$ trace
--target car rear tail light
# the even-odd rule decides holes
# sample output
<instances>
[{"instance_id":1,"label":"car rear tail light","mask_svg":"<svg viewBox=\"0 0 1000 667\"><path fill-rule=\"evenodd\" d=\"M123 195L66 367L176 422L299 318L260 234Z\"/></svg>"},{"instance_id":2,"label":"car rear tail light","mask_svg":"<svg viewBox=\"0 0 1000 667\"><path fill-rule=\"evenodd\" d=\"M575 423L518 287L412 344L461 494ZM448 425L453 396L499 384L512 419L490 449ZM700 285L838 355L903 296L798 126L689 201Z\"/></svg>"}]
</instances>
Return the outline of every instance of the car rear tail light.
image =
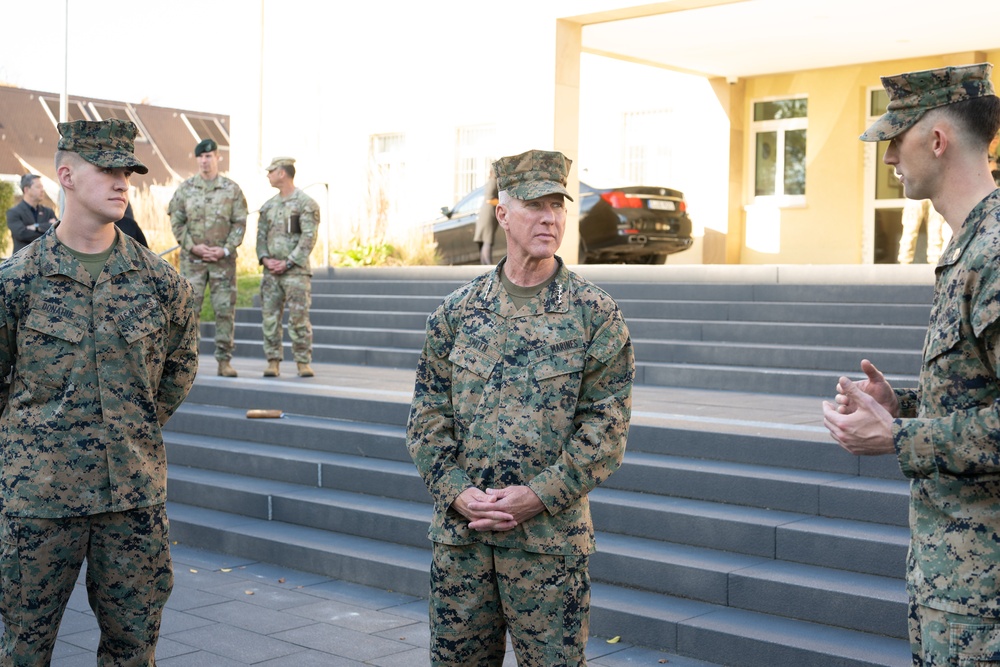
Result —
<instances>
[{"instance_id":1,"label":"car rear tail light","mask_svg":"<svg viewBox=\"0 0 1000 667\"><path fill-rule=\"evenodd\" d=\"M686 202L685 200L681 200L677 202L677 210L680 212L686 212Z\"/></svg>"},{"instance_id":2,"label":"car rear tail light","mask_svg":"<svg viewBox=\"0 0 1000 667\"><path fill-rule=\"evenodd\" d=\"M635 197L630 197L623 192L619 191L613 191L600 194L601 198L614 208L643 208L643 204L642 199Z\"/></svg>"}]
</instances>

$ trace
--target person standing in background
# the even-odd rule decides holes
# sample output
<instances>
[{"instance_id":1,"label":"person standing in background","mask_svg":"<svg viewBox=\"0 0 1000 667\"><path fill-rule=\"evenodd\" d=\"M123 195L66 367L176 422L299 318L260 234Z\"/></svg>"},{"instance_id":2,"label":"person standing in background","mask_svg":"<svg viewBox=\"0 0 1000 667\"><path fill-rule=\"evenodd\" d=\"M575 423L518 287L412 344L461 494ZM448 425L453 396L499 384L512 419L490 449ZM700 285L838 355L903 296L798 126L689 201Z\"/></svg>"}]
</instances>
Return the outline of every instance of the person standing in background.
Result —
<instances>
[{"instance_id":1,"label":"person standing in background","mask_svg":"<svg viewBox=\"0 0 1000 667\"><path fill-rule=\"evenodd\" d=\"M280 157L274 159L267 168L268 183L279 191L260 208L256 244L258 258L264 269L261 285L261 301L263 325L264 350L267 366L263 374L266 377L277 377L283 354L282 315L287 304L289 312L289 328L293 357L297 364L297 372L300 377L312 377L312 330L309 314L311 303L311 272L310 255L316 243L319 220L319 207L315 201L295 186L294 179L296 172L294 158Z\"/></svg>"},{"instance_id":2,"label":"person standing in background","mask_svg":"<svg viewBox=\"0 0 1000 667\"><path fill-rule=\"evenodd\" d=\"M7 225L12 237L13 243L12 255L16 253L36 239L41 237L57 220L55 213L51 208L46 207L41 204L45 194L43 184L40 176L33 174L25 174L20 181L20 185L23 195L21 201L6 212Z\"/></svg>"},{"instance_id":3,"label":"person standing in background","mask_svg":"<svg viewBox=\"0 0 1000 667\"><path fill-rule=\"evenodd\" d=\"M219 174L218 146L213 139L204 139L193 150L199 166L199 173L184 181L175 193L168 207L173 234L181 247L180 272L193 286L200 311L206 288L210 290L210 299L215 315L215 357L218 363L218 376L236 377L237 373L230 363L235 350L234 335L237 288L236 262L237 250L244 238L248 213L247 203L241 188L233 181Z\"/></svg>"}]
</instances>

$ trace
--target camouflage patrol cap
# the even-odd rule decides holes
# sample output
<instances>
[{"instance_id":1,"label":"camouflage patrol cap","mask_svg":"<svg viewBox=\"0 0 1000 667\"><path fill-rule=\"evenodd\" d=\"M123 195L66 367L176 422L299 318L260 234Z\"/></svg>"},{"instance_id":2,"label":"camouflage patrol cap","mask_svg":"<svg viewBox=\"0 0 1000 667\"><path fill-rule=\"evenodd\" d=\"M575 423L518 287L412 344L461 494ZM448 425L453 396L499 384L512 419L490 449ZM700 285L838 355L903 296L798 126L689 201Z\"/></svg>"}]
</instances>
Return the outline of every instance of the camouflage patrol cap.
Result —
<instances>
[{"instance_id":1,"label":"camouflage patrol cap","mask_svg":"<svg viewBox=\"0 0 1000 667\"><path fill-rule=\"evenodd\" d=\"M288 157L275 157L266 169L267 172L270 172L280 167L293 166L295 162L295 159Z\"/></svg>"},{"instance_id":2,"label":"camouflage patrol cap","mask_svg":"<svg viewBox=\"0 0 1000 667\"><path fill-rule=\"evenodd\" d=\"M103 168L127 168L139 174L147 174L149 169L134 156L134 140L138 130L132 122L115 119L108 119L101 121L90 121L80 120L71 122L59 123L57 127L60 135L57 149L77 153L86 161Z\"/></svg>"},{"instance_id":3,"label":"camouflage patrol cap","mask_svg":"<svg viewBox=\"0 0 1000 667\"><path fill-rule=\"evenodd\" d=\"M204 153L216 151L218 149L218 145L214 140L207 138L199 142L194 149L194 153L195 157L198 157Z\"/></svg>"},{"instance_id":4,"label":"camouflage patrol cap","mask_svg":"<svg viewBox=\"0 0 1000 667\"><path fill-rule=\"evenodd\" d=\"M498 190L505 191L514 198L522 200L533 200L548 194L558 193L573 201L566 188L567 176L573 162L559 152L551 151L531 150L519 155L501 158L492 164L496 174Z\"/></svg>"},{"instance_id":5,"label":"camouflage patrol cap","mask_svg":"<svg viewBox=\"0 0 1000 667\"><path fill-rule=\"evenodd\" d=\"M881 77L881 81L890 99L885 113L859 138L863 141L879 141L893 138L911 127L929 110L965 100L995 95L991 79L992 63L980 63L972 65L934 69Z\"/></svg>"}]
</instances>

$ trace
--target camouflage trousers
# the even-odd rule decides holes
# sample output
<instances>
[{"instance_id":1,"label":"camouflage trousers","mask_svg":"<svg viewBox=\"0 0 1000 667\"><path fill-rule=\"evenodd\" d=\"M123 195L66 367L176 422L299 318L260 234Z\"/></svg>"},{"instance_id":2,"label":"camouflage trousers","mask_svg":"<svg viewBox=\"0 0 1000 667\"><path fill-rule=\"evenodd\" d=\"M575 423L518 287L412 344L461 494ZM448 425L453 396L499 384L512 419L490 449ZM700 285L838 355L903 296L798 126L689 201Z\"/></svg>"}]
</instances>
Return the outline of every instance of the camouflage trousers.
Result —
<instances>
[{"instance_id":1,"label":"camouflage trousers","mask_svg":"<svg viewBox=\"0 0 1000 667\"><path fill-rule=\"evenodd\" d=\"M958 615L920 605L911 599L909 605L909 634L914 667L1000 667L1000 618L988 618Z\"/></svg>"},{"instance_id":2,"label":"camouflage trousers","mask_svg":"<svg viewBox=\"0 0 1000 667\"><path fill-rule=\"evenodd\" d=\"M502 667L506 645L506 636L509 631L519 667L586 667L585 650L589 629L590 583L587 556L563 556L533 553L481 544L455 546L434 543L430 590L431 664L436 667Z\"/></svg>"},{"instance_id":3,"label":"camouflage trousers","mask_svg":"<svg viewBox=\"0 0 1000 667\"><path fill-rule=\"evenodd\" d=\"M235 312L237 296L235 260L212 263L197 263L187 259L181 262L182 275L191 283L194 290L196 312L201 313L206 289L208 287L210 300L215 316L215 357L218 361L229 360L233 357L235 347L234 340Z\"/></svg>"},{"instance_id":4,"label":"camouflage trousers","mask_svg":"<svg viewBox=\"0 0 1000 667\"><path fill-rule=\"evenodd\" d=\"M261 299L264 355L267 360L283 360L282 336L283 338L282 319L284 308L288 307L288 327L293 357L296 362L311 363L313 334L309 314L311 303L311 276L303 273L293 273L277 276L265 271L261 284Z\"/></svg>"},{"instance_id":5,"label":"camouflage trousers","mask_svg":"<svg viewBox=\"0 0 1000 667\"><path fill-rule=\"evenodd\" d=\"M87 563L86 584L89 602L102 632L96 658L99 667L150 667L155 665L155 651L163 608L172 590L173 577L168 538L168 524L164 505L121 512L60 519L46 519L0 516L0 608L4 625L0 648L0 664L4 667L36 667L49 664L64 610L73 591L84 559Z\"/></svg>"}]
</instances>

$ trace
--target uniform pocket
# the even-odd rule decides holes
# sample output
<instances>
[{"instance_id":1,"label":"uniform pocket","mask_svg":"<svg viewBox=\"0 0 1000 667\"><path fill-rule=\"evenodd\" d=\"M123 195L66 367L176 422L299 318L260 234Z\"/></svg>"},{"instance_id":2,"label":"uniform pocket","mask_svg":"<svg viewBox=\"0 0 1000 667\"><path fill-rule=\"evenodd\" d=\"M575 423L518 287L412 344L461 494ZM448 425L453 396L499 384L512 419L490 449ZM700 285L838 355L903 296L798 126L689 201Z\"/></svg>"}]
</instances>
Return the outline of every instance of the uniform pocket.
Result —
<instances>
[{"instance_id":1,"label":"uniform pocket","mask_svg":"<svg viewBox=\"0 0 1000 667\"><path fill-rule=\"evenodd\" d=\"M1000 624L970 624L950 623L949 628L949 654L956 659L957 667L995 667L1000 666Z\"/></svg>"},{"instance_id":2,"label":"uniform pocket","mask_svg":"<svg viewBox=\"0 0 1000 667\"><path fill-rule=\"evenodd\" d=\"M21 625L21 614L24 607L21 598L21 584L19 551L17 543L17 535L14 522L8 518L1 518L0 523L0 612L5 620L13 625Z\"/></svg>"},{"instance_id":3,"label":"uniform pocket","mask_svg":"<svg viewBox=\"0 0 1000 667\"><path fill-rule=\"evenodd\" d=\"M19 365L19 372L28 381L56 388L63 388L71 376L79 351L79 345L85 335L86 327L76 320L61 314L33 308L23 322L18 337L19 349L23 351L41 351L45 353L36 355L37 361Z\"/></svg>"},{"instance_id":4,"label":"uniform pocket","mask_svg":"<svg viewBox=\"0 0 1000 667\"><path fill-rule=\"evenodd\" d=\"M581 341L568 341L563 347L555 346L538 351L532 352L532 368L535 379L541 381L569 374L583 371L585 364L585 352ZM558 348L555 352L552 348Z\"/></svg>"}]
</instances>

